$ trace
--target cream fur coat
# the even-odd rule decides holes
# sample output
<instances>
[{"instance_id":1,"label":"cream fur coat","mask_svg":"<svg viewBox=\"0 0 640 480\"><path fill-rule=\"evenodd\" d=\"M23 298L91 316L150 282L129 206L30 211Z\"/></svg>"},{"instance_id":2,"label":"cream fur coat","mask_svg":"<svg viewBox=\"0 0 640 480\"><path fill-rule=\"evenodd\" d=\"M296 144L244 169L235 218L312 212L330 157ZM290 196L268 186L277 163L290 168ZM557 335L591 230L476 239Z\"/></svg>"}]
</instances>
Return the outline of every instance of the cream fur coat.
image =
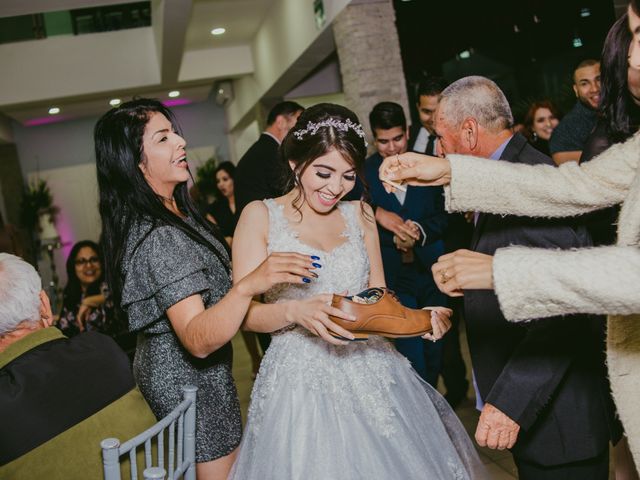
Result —
<instances>
[{"instance_id":1,"label":"cream fur coat","mask_svg":"<svg viewBox=\"0 0 640 480\"><path fill-rule=\"evenodd\" d=\"M505 317L513 321L575 313L608 314L607 350L608 368L614 398L627 435L636 465L640 466L640 133L623 144L614 145L595 159L579 166L571 161L557 168L544 165L532 166L449 154L452 172L451 185L445 188L447 207L449 211L474 211L544 217L559 217L574 216L620 203L622 207L618 222L617 245L569 251L559 251L519 247L511 247L498 250L494 258L493 275L495 290Z\"/></svg>"}]
</instances>

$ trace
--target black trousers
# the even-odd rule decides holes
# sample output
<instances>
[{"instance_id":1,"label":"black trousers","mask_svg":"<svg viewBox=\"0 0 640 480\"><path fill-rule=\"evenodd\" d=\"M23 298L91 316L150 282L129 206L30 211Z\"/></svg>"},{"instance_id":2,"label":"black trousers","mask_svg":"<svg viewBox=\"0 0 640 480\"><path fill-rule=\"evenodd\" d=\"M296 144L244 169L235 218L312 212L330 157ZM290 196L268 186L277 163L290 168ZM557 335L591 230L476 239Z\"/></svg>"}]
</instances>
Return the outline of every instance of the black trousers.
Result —
<instances>
[{"instance_id":1,"label":"black trousers","mask_svg":"<svg viewBox=\"0 0 640 480\"><path fill-rule=\"evenodd\" d=\"M466 378L466 367L461 352L459 333L459 325L462 320L462 316L464 305L461 298L451 298L449 301L449 307L453 310L453 314L451 318L452 326L441 341L444 343L443 350L443 356L441 374L446 390L445 399L448 401L452 408L456 408L462 400L466 398L469 384Z\"/></svg>"},{"instance_id":2,"label":"black trousers","mask_svg":"<svg viewBox=\"0 0 640 480\"><path fill-rule=\"evenodd\" d=\"M606 448L603 453L598 456L582 461L554 466L544 466L529 462L513 457L518 470L518 476L519 480L607 480L609 477L609 452Z\"/></svg>"}]
</instances>

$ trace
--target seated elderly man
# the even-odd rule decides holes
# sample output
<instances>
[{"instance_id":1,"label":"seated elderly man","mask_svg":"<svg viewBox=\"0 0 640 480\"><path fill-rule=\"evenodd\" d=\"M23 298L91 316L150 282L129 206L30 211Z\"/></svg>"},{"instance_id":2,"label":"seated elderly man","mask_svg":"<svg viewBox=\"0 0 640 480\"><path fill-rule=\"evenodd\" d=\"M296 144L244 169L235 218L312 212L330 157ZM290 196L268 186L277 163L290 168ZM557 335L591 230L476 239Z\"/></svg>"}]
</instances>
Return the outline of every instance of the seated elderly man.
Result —
<instances>
[{"instance_id":1,"label":"seated elderly man","mask_svg":"<svg viewBox=\"0 0 640 480\"><path fill-rule=\"evenodd\" d=\"M99 443L103 438L114 437L126 440L154 424L156 420L135 384L127 357L111 338L92 331L69 339L51 325L52 316L48 298L41 288L41 280L33 267L16 256L0 252L0 479L91 479L102 478L102 463Z\"/></svg>"}]
</instances>

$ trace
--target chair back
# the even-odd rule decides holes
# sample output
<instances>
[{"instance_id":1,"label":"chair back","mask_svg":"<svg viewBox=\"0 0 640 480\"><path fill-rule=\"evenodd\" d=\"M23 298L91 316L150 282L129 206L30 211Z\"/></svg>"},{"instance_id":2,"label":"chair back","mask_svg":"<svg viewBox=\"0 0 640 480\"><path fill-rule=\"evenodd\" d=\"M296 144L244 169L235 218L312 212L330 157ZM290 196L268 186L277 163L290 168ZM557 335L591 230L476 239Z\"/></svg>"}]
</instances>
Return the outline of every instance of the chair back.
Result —
<instances>
[{"instance_id":1,"label":"chair back","mask_svg":"<svg viewBox=\"0 0 640 480\"><path fill-rule=\"evenodd\" d=\"M145 469L143 473L144 480L166 480L176 480L182 477L185 480L195 480L195 436L196 424L195 420L197 387L193 386L183 386L184 399L175 409L153 426L135 437L121 444L119 440L114 438L103 439L101 443L103 463L104 480L121 480L120 458L128 454L130 461L130 480L138 480L138 471L136 459L136 449L144 443ZM168 438L167 453L167 462L165 462L165 430ZM152 441L155 445L157 454L154 461Z\"/></svg>"}]
</instances>

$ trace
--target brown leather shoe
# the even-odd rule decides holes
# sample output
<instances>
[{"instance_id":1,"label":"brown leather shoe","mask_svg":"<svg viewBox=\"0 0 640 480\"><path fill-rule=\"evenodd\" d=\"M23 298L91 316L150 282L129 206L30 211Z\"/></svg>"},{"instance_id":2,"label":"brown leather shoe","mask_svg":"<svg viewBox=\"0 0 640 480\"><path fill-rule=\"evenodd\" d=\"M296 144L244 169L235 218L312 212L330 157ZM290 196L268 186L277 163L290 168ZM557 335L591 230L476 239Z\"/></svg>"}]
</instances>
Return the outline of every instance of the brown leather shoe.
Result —
<instances>
[{"instance_id":1,"label":"brown leather shoe","mask_svg":"<svg viewBox=\"0 0 640 480\"><path fill-rule=\"evenodd\" d=\"M370 335L375 335L394 338L421 336L432 331L430 310L411 309L403 306L395 296L389 290L382 288L370 288L353 297L347 297L333 294L332 306L356 317L356 321L350 321L331 316L331 320L335 323L354 334L356 339L365 340ZM344 338L333 332L329 332L335 337ZM356 296L358 301L353 301Z\"/></svg>"}]
</instances>

